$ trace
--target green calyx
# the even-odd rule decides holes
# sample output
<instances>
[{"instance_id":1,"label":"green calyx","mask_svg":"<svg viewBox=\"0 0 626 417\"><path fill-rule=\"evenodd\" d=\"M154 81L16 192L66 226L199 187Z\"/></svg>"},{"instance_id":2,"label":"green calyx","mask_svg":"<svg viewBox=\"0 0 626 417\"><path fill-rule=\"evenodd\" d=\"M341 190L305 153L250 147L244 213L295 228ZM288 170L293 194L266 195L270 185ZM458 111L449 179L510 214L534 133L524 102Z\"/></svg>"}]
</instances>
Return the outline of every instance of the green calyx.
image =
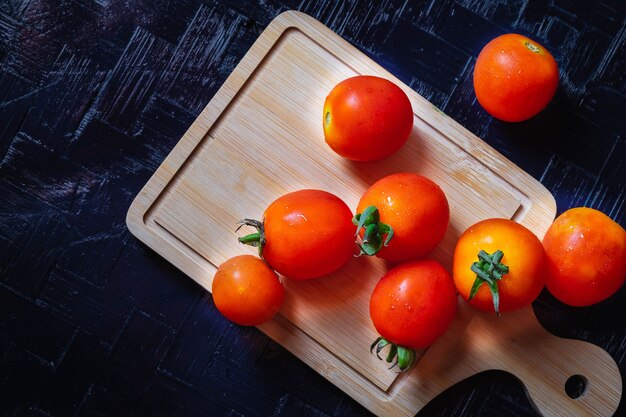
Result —
<instances>
[{"instance_id":1,"label":"green calyx","mask_svg":"<svg viewBox=\"0 0 626 417\"><path fill-rule=\"evenodd\" d=\"M509 267L501 262L504 255L501 250L496 250L493 254L489 254L481 249L478 254L479 261L472 264L470 269L477 275L470 292L468 301L474 297L482 284L486 282L492 295L495 313L499 316L499 299L498 282L503 276L509 272Z\"/></svg>"},{"instance_id":2,"label":"green calyx","mask_svg":"<svg viewBox=\"0 0 626 417\"><path fill-rule=\"evenodd\" d=\"M257 232L240 237L238 239L239 242L245 244L258 248L259 257L263 258L262 254L263 248L266 242L263 223L257 220L249 219L244 219L238 222L239 225L236 230L237 231L244 226L251 226L255 228Z\"/></svg>"},{"instance_id":3,"label":"green calyx","mask_svg":"<svg viewBox=\"0 0 626 417\"><path fill-rule=\"evenodd\" d=\"M387 346L390 345L389 351L385 359L387 363L393 363L389 369L393 369L396 365L402 371L406 371L412 366L415 361L416 354L414 349L398 345L388 341L382 337L378 337L372 344L370 347L371 354L376 348L376 355L380 360L384 359L380 356L380 352Z\"/></svg>"},{"instance_id":4,"label":"green calyx","mask_svg":"<svg viewBox=\"0 0 626 417\"><path fill-rule=\"evenodd\" d=\"M380 215L378 209L374 206L368 206L362 213L354 215L352 222L357 226L356 235L356 243L360 250L358 256L363 255L372 256L379 252L383 247L388 245L393 237L393 230L390 225L380 222ZM359 236L362 228L364 230L363 237Z\"/></svg>"}]
</instances>

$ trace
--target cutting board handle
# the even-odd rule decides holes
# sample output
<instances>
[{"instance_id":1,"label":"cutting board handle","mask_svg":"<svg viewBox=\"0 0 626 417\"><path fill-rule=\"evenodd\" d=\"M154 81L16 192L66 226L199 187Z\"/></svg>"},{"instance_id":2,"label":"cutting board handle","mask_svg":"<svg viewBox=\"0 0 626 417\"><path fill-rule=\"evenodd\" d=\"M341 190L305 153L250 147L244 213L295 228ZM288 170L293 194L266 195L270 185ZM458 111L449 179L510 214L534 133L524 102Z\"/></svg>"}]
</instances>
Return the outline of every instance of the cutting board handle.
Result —
<instances>
[{"instance_id":1,"label":"cutting board handle","mask_svg":"<svg viewBox=\"0 0 626 417\"><path fill-rule=\"evenodd\" d=\"M447 333L424 353L412 373L414 378L407 380L405 392L397 394L414 395L417 399L415 409L421 408L432 398L445 389L475 374L490 370L503 370L515 376L521 381L534 408L542 417L610 417L614 415L619 405L622 393L622 378L615 360L602 348L585 341L556 337L542 327L530 306L501 316L476 311L462 301L455 321Z\"/></svg>"},{"instance_id":2,"label":"cutting board handle","mask_svg":"<svg viewBox=\"0 0 626 417\"><path fill-rule=\"evenodd\" d=\"M556 337L543 328L537 319L531 307L500 316L478 313L473 315L465 330L465 337L472 338L470 360L475 363L477 370L500 369L511 373L520 379L526 389L529 398L539 413L545 417L609 417L613 416L619 404L622 393L622 379L619 368L613 358L599 346L583 341Z\"/></svg>"},{"instance_id":3,"label":"cutting board handle","mask_svg":"<svg viewBox=\"0 0 626 417\"><path fill-rule=\"evenodd\" d=\"M573 416L608 417L613 416L619 404L622 392L622 380L618 366L610 355L600 347L587 342L556 337L546 332L546 338L537 338L526 354L535 356L536 364L527 364L528 370L524 372L518 368L515 373L525 385L529 398L542 416L551 417Z\"/></svg>"},{"instance_id":4,"label":"cutting board handle","mask_svg":"<svg viewBox=\"0 0 626 417\"><path fill-rule=\"evenodd\" d=\"M443 338L428 350L416 366L420 390L424 392L424 384L448 387L479 372L496 369L507 371L515 376L523 383L530 401L541 416L548 417L612 417L617 409L622 395L622 378L615 360L602 348L588 342L556 337L541 326L531 307L497 316L473 310L464 303L460 303L457 320Z\"/></svg>"}]
</instances>

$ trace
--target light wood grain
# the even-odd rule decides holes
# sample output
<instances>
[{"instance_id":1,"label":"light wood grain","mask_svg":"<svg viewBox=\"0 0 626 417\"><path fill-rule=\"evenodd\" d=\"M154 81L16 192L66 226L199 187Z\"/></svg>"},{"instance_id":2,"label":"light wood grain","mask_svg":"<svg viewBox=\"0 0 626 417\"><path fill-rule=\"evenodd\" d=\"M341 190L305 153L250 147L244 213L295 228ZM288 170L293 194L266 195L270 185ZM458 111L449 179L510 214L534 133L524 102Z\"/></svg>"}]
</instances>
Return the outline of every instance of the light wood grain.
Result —
<instances>
[{"instance_id":1,"label":"light wood grain","mask_svg":"<svg viewBox=\"0 0 626 417\"><path fill-rule=\"evenodd\" d=\"M450 268L453 247L460 233L477 220L490 217L514 218L542 237L555 215L555 200L542 185L317 21L297 12L286 12L271 23L137 197L128 212L127 225L134 234L208 290L217 265L234 255L254 251L237 243L234 230L239 219L246 217L260 218L267 204L286 192L304 188L320 188L337 194L354 210L363 191L376 180L393 172L414 171L434 179L448 195L452 214L449 232L431 256ZM356 259L332 276L310 281L284 281L288 296L279 317L259 328L377 415L386 416L412 416L433 397L460 380L486 369L504 369L519 377L540 412L547 416L611 415L621 397L621 379L614 361L601 349L583 342L558 339L541 328L530 308L498 318L473 312L460 301L461 313L445 336L429 349L410 373L398 374L387 370L387 365L369 354L368 346L377 335L369 319L368 304L372 288L388 266L379 259ZM354 163L338 157L324 144L321 109L326 95L336 83L355 74L372 74L388 78L403 88L411 100L415 116L414 126L406 146L390 158L372 163ZM586 394L575 401L564 394L564 381L574 373L582 374L590 381Z\"/></svg>"}]
</instances>

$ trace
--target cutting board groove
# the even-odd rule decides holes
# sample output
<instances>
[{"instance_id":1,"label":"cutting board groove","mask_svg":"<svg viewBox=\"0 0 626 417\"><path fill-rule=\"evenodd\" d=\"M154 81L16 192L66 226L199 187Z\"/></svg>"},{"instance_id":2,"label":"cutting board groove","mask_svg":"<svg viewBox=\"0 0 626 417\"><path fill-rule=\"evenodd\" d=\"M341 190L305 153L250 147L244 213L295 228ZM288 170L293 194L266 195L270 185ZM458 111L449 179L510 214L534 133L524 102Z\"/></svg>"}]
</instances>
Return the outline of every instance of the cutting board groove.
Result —
<instances>
[{"instance_id":1,"label":"cutting board groove","mask_svg":"<svg viewBox=\"0 0 626 417\"><path fill-rule=\"evenodd\" d=\"M449 269L454 245L460 233L473 223L487 217L513 218L541 237L555 216L555 200L541 184L421 97L403 83L318 22L298 12L283 13L270 24L136 198L128 213L127 222L130 231L209 291L216 267L231 256L255 251L236 242L235 222L244 217L260 218L267 204L286 192L304 188L320 188L337 194L354 210L363 191L376 180L393 172L414 171L435 180L445 191L451 205L451 225L443 241L431 255ZM520 377L537 409L546 415L611 415L621 397L621 377L613 360L601 349L587 343L556 338L541 328L530 308L498 318L473 311L460 301L460 312L447 334L429 349L419 353L420 359L411 372L398 374L368 352L369 343L377 336L367 314L371 289L389 266L377 258L358 258L333 275L312 281L283 280L288 295L279 316L259 328L377 415L386 416L412 416L432 398L459 380L488 369L503 369ZM372 74L390 79L406 91L414 109L414 126L406 145L392 157L372 163L354 163L338 157L324 144L321 111L325 96L338 81L357 74ZM565 395L563 382L576 371L589 379L588 392L576 402Z\"/></svg>"}]
</instances>

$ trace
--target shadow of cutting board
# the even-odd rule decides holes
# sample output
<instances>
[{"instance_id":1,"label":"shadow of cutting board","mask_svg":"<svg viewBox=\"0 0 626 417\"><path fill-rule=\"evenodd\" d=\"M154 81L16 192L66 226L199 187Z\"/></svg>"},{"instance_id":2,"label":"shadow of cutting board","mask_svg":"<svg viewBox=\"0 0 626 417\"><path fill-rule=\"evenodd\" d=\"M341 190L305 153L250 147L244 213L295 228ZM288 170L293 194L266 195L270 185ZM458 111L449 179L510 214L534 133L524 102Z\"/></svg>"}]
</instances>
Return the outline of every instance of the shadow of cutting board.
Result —
<instances>
[{"instance_id":1,"label":"shadow of cutting board","mask_svg":"<svg viewBox=\"0 0 626 417\"><path fill-rule=\"evenodd\" d=\"M284 193L305 188L323 189L338 195L354 210L363 191L376 180L391 173L407 171L420 173L436 181L446 193L451 207L451 222L447 235L432 255L449 269L454 245L461 232L476 221L491 217L513 218L542 237L555 216L555 200L543 186L367 57L317 21L301 13L287 12L277 17L263 33L137 197L128 212L127 223L131 232L209 291L216 267L230 257L255 251L236 242L235 225L242 218L260 218L267 205ZM461 301L459 314L449 331L429 349L418 353L422 357L410 372L398 374L369 353L369 345L377 336L369 318L369 297L374 286L388 267L382 260L358 258L333 275L310 281L284 281L288 296L279 316L259 328L375 414L382 416L413 416L435 396L458 381L489 368L507 370L521 379L538 411L547 416L611 416L621 397L621 378L615 362L604 350L585 342L560 339L548 334L538 323L530 308L498 318L471 310ZM392 157L374 163L355 163L340 158L329 149L323 140L322 109L326 95L338 81L361 73L386 77L405 89L414 109L414 126L407 144ZM585 393L575 401L565 394L564 383L571 375L582 375L588 384Z\"/></svg>"}]
</instances>

